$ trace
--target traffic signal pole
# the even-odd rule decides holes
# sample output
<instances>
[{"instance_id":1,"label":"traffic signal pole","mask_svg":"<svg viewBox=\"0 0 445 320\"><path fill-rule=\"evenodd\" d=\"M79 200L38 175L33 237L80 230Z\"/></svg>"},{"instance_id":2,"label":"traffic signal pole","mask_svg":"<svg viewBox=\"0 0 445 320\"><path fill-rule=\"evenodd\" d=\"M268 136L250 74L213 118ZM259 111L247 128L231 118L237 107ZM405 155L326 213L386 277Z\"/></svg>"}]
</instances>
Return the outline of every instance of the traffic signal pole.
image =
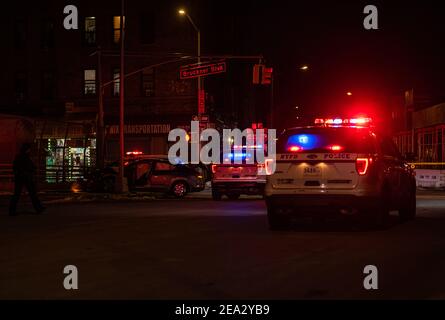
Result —
<instances>
[{"instance_id":1,"label":"traffic signal pole","mask_svg":"<svg viewBox=\"0 0 445 320\"><path fill-rule=\"evenodd\" d=\"M120 35L121 39L120 62L120 71L119 94L120 98L119 117L119 149L120 153L119 160L118 192L122 192L126 191L124 185L124 121L124 102L125 104L124 95L124 89L125 77L124 68L125 56L124 43L125 37L124 4L124 0L121 0L121 6L120 29L121 33Z\"/></svg>"},{"instance_id":2,"label":"traffic signal pole","mask_svg":"<svg viewBox=\"0 0 445 320\"><path fill-rule=\"evenodd\" d=\"M269 128L274 128L273 124L274 122L273 116L274 104L274 76L272 73L271 78L270 95L270 121Z\"/></svg>"},{"instance_id":3,"label":"traffic signal pole","mask_svg":"<svg viewBox=\"0 0 445 320\"><path fill-rule=\"evenodd\" d=\"M105 142L104 135L104 115L103 102L102 71L102 57L101 48L99 47L97 52L98 62L98 88L99 92L98 99L98 110L96 130L96 166L101 169L103 168L104 164L104 146Z\"/></svg>"}]
</instances>

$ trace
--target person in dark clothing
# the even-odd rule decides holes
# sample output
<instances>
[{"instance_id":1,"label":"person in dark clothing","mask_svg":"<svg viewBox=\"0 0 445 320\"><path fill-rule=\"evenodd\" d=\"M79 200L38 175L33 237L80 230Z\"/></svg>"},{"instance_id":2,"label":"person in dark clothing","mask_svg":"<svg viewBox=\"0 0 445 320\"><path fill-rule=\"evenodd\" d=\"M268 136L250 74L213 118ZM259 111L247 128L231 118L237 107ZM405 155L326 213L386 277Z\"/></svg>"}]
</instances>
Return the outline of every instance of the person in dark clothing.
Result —
<instances>
[{"instance_id":1,"label":"person in dark clothing","mask_svg":"<svg viewBox=\"0 0 445 320\"><path fill-rule=\"evenodd\" d=\"M19 154L15 158L13 163L14 183L14 193L11 199L9 210L9 215L13 216L17 215L16 209L23 187L25 187L29 194L34 208L38 214L43 212L45 208L42 205L38 198L35 184L33 176L36 170L36 168L30 157L31 150L31 146L28 142L22 145Z\"/></svg>"}]
</instances>

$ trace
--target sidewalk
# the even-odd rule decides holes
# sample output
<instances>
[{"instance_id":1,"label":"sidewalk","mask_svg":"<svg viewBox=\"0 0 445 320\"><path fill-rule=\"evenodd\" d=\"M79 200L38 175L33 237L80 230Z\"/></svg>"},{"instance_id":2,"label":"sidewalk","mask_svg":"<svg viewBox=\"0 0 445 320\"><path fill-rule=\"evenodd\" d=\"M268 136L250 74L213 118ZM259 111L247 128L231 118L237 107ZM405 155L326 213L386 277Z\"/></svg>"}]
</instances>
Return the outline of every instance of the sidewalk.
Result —
<instances>
[{"instance_id":1,"label":"sidewalk","mask_svg":"<svg viewBox=\"0 0 445 320\"><path fill-rule=\"evenodd\" d=\"M47 204L63 203L68 202L82 202L105 201L149 201L161 199L174 199L174 197L161 192L143 192L139 191L135 193L130 192L121 194L103 193L73 192L66 190L56 191L58 190L45 190L38 193L40 200ZM211 199L211 190L210 186L207 186L204 191L188 193L185 198L200 199ZM9 202L12 192L0 192L0 202L3 203ZM22 194L21 200L28 201L30 200L28 194Z\"/></svg>"}]
</instances>

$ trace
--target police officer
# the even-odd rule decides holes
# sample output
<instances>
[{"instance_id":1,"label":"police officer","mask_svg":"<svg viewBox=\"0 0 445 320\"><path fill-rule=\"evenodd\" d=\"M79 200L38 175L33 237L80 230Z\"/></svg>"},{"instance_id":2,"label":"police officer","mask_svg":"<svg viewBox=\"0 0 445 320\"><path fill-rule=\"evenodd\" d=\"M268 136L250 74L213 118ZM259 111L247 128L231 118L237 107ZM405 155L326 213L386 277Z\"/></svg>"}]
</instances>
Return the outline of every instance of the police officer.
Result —
<instances>
[{"instance_id":1,"label":"police officer","mask_svg":"<svg viewBox=\"0 0 445 320\"><path fill-rule=\"evenodd\" d=\"M28 142L22 145L19 153L14 160L13 164L14 180L15 185L14 189L14 193L11 199L9 210L9 215L13 216L17 215L16 209L23 187L25 187L29 194L34 208L38 214L42 213L45 209L42 205L38 198L35 184L33 176L36 170L36 168L30 157L31 150L31 146Z\"/></svg>"}]
</instances>

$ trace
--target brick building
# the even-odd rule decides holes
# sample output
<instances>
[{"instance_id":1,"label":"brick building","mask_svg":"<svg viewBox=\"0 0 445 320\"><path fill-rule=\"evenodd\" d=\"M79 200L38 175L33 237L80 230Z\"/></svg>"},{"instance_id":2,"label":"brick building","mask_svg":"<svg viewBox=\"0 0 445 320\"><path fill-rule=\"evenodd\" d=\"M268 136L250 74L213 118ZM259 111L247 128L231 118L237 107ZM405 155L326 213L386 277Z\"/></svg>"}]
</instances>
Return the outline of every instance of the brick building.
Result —
<instances>
[{"instance_id":1,"label":"brick building","mask_svg":"<svg viewBox=\"0 0 445 320\"><path fill-rule=\"evenodd\" d=\"M47 146L52 156L48 157L47 163L53 165L62 163L60 147L70 147L64 154L65 160L72 164L83 165L86 161L87 152L92 159L95 147L95 129L98 106L99 77L102 76L102 83L111 82L104 90L104 116L107 135L105 149L106 156L110 161L118 157L117 133L120 83L119 77L120 1L75 1L69 2L78 8L78 30L66 30L63 25L65 3L49 0L34 2L14 1L11 13L1 22L3 30L8 30L2 46L4 68L0 80L0 113L27 115L36 120L36 137L42 145ZM126 150L136 149L149 153L165 153L167 149L166 135L171 128L187 125L196 110L196 81L178 79L179 62L137 72L125 80L125 100ZM170 60L174 60L185 54L195 54L195 33L187 21L179 18L171 4L155 1L127 1L125 22L126 26L125 49L125 73ZM99 47L101 52L100 67L97 51Z\"/></svg>"}]
</instances>

